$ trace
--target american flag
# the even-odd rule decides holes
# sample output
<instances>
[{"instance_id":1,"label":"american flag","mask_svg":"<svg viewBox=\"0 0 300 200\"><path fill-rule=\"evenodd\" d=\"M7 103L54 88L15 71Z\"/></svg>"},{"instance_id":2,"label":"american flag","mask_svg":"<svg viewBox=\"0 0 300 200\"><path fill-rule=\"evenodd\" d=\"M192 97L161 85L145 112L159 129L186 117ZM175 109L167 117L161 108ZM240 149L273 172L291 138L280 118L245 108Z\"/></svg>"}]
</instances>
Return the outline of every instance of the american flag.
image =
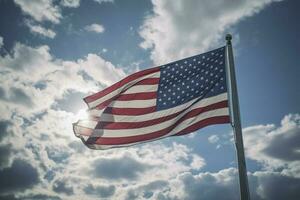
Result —
<instances>
[{"instance_id":1,"label":"american flag","mask_svg":"<svg viewBox=\"0 0 300 200\"><path fill-rule=\"evenodd\" d=\"M87 104L89 108L88 112L89 116L88 119L82 119L73 125L75 135L81 139L89 147L95 149L105 149L115 147L127 146L144 142L151 141L171 136L175 136L188 134L208 125L215 124L229 123L229 113L225 66L225 46L212 51L180 60L161 66L140 71L129 76L102 91L86 97L84 100Z\"/></svg>"}]
</instances>

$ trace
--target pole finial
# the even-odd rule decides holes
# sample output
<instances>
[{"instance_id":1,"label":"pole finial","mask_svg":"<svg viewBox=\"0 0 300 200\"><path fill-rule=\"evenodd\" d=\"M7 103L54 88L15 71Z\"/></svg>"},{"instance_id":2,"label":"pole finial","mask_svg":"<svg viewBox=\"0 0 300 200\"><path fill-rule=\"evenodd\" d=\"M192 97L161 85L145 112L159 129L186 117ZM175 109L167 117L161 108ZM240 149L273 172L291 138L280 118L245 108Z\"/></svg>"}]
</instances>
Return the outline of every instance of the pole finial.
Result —
<instances>
[{"instance_id":1,"label":"pole finial","mask_svg":"<svg viewBox=\"0 0 300 200\"><path fill-rule=\"evenodd\" d=\"M232 35L231 34L227 34L225 38L227 42L227 44L231 44Z\"/></svg>"}]
</instances>

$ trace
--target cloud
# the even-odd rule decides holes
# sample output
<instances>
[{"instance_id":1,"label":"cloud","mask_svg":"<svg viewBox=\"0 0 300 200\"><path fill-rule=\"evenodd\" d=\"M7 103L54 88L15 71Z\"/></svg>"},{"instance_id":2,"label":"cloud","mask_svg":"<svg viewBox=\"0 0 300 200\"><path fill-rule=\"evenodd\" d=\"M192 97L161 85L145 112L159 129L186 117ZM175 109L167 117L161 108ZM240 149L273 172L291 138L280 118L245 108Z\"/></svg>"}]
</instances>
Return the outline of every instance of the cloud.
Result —
<instances>
[{"instance_id":1,"label":"cloud","mask_svg":"<svg viewBox=\"0 0 300 200\"><path fill-rule=\"evenodd\" d=\"M60 8L54 4L52 0L29 1L25 0L14 0L14 1L21 9L25 14L30 16L38 22L49 21L56 24L60 23L60 20L62 17Z\"/></svg>"},{"instance_id":2,"label":"cloud","mask_svg":"<svg viewBox=\"0 0 300 200\"><path fill-rule=\"evenodd\" d=\"M107 198L113 195L114 195L116 188L114 185L104 186L106 185L96 186L91 185L93 184L88 184L90 185L87 185L84 189L85 194L89 195L100 196L102 198Z\"/></svg>"},{"instance_id":3,"label":"cloud","mask_svg":"<svg viewBox=\"0 0 300 200\"><path fill-rule=\"evenodd\" d=\"M12 126L12 122L11 122L8 120L4 120L0 121L0 143L7 135L12 134L12 131L10 127Z\"/></svg>"},{"instance_id":4,"label":"cloud","mask_svg":"<svg viewBox=\"0 0 300 200\"><path fill-rule=\"evenodd\" d=\"M88 25L84 27L86 28L84 28L86 31L98 33L103 33L105 29L102 25L94 23L95 24Z\"/></svg>"},{"instance_id":5,"label":"cloud","mask_svg":"<svg viewBox=\"0 0 300 200\"><path fill-rule=\"evenodd\" d=\"M218 142L219 141L219 137L216 135L211 135L208 139L209 142L213 144Z\"/></svg>"},{"instance_id":6,"label":"cloud","mask_svg":"<svg viewBox=\"0 0 300 200\"><path fill-rule=\"evenodd\" d=\"M257 191L258 195L263 199L278 200L287 199L291 200L295 200L299 199L300 195L300 191L295 188L300 188L300 178L297 178L283 175L279 173L273 172L257 172L253 175L256 176L258 180Z\"/></svg>"},{"instance_id":7,"label":"cloud","mask_svg":"<svg viewBox=\"0 0 300 200\"><path fill-rule=\"evenodd\" d=\"M56 180L58 181L55 181L53 185L53 189L54 191L59 193L63 193L67 195L72 195L74 192L72 187L68 185L65 181L61 180Z\"/></svg>"},{"instance_id":8,"label":"cloud","mask_svg":"<svg viewBox=\"0 0 300 200\"><path fill-rule=\"evenodd\" d=\"M140 174L144 172L151 167L150 166L149 164L139 162L130 157L121 157L123 158L105 159L99 159L94 162L95 169L94 170L93 174L95 174L95 177L101 178L112 179L137 179L139 175Z\"/></svg>"},{"instance_id":9,"label":"cloud","mask_svg":"<svg viewBox=\"0 0 300 200\"><path fill-rule=\"evenodd\" d=\"M246 155L251 159L261 163L267 168L275 169L279 170L282 169L285 174L289 175L293 174L295 176L300 177L300 158L299 154L300 146L300 114L288 114L283 118L279 127L273 124L265 125L260 125L248 127L244 129L244 139Z\"/></svg>"},{"instance_id":10,"label":"cloud","mask_svg":"<svg viewBox=\"0 0 300 200\"><path fill-rule=\"evenodd\" d=\"M224 43L224 33L230 26L235 24L244 18L252 15L258 12L273 1L271 0L250 0L240 1L236 0L230 1L215 1L205 0L201 1L195 0L180 0L175 3L171 0L152 0L153 6L153 13L146 18L140 30L140 35L144 40L140 45L142 48L151 50L151 59L157 64L162 64L166 62L199 53Z\"/></svg>"},{"instance_id":11,"label":"cloud","mask_svg":"<svg viewBox=\"0 0 300 200\"><path fill-rule=\"evenodd\" d=\"M76 8L80 6L80 0L62 0L61 3L62 6Z\"/></svg>"},{"instance_id":12,"label":"cloud","mask_svg":"<svg viewBox=\"0 0 300 200\"><path fill-rule=\"evenodd\" d=\"M44 27L40 25L36 25L29 21L28 20L25 24L27 25L32 33L40 35L46 37L53 39L56 35L56 34L53 30L45 28Z\"/></svg>"},{"instance_id":13,"label":"cloud","mask_svg":"<svg viewBox=\"0 0 300 200\"><path fill-rule=\"evenodd\" d=\"M28 163L24 161L20 160L15 160L10 168L7 168L0 170L0 180L0 193L12 191L16 191L20 190L22 191L29 188L33 187L34 185L38 183L38 174L36 169L34 168Z\"/></svg>"},{"instance_id":14,"label":"cloud","mask_svg":"<svg viewBox=\"0 0 300 200\"><path fill-rule=\"evenodd\" d=\"M8 95L10 96L8 96L6 95L4 90L2 89L4 88L0 88L1 93L3 93L3 94L0 98L1 99L5 101L12 102L26 106L32 107L33 104L30 97L21 89L12 87L12 89L11 87Z\"/></svg>"},{"instance_id":15,"label":"cloud","mask_svg":"<svg viewBox=\"0 0 300 200\"><path fill-rule=\"evenodd\" d=\"M65 97L68 98L68 93L73 92L86 96L88 92L94 92L98 91L102 88L120 80L125 74L123 70L115 67L112 63L95 54L89 54L84 58L73 61L66 61L54 58L50 53L50 49L47 45L32 47L20 43L16 43L11 54L7 54L1 57L0 62L0 81L1 87L0 89L1 99L6 103L1 105L2 109L8 109L13 110L13 107L19 113L29 114L28 109L32 115L35 112L40 112L44 109L48 109L51 105L55 105L56 101ZM77 98L82 98L82 95Z\"/></svg>"},{"instance_id":16,"label":"cloud","mask_svg":"<svg viewBox=\"0 0 300 200\"><path fill-rule=\"evenodd\" d=\"M101 81L101 83L107 86L108 86L118 81L122 78L126 76L123 70L115 67L112 63L105 60L99 56L95 54L88 54L85 59L79 59L78 62L79 65L82 66L83 70L91 77L95 80Z\"/></svg>"}]
</instances>

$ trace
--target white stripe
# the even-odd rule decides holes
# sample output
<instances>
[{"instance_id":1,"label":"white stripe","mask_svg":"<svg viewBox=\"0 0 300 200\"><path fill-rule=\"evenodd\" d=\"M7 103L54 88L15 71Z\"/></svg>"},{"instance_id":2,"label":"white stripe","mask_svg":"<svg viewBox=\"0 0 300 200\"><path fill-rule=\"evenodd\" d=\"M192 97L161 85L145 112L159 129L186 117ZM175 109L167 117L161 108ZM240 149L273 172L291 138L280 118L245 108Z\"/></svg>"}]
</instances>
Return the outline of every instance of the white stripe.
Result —
<instances>
[{"instance_id":1,"label":"white stripe","mask_svg":"<svg viewBox=\"0 0 300 200\"><path fill-rule=\"evenodd\" d=\"M139 85L133 86L126 90L127 91L122 92L122 94L131 94L145 92L156 92L158 88L158 84L154 84L156 85Z\"/></svg>"},{"instance_id":2,"label":"white stripe","mask_svg":"<svg viewBox=\"0 0 300 200\"><path fill-rule=\"evenodd\" d=\"M93 108L109 99L110 99L116 95L120 93L128 88L132 87L133 85L142 80L149 78L159 78L160 76L160 71L154 73L144 76L143 76L128 83L120 87L115 90L114 90L106 95L94 101L87 103L89 107L89 108Z\"/></svg>"},{"instance_id":3,"label":"white stripe","mask_svg":"<svg viewBox=\"0 0 300 200\"><path fill-rule=\"evenodd\" d=\"M76 125L87 128L94 129L96 127L97 123L97 121L94 121L86 119L87 120L79 120Z\"/></svg>"},{"instance_id":4,"label":"white stripe","mask_svg":"<svg viewBox=\"0 0 300 200\"><path fill-rule=\"evenodd\" d=\"M198 99L193 99L193 100L175 107L143 115L134 116L122 115L117 115L102 113L103 110L98 112L97 110L91 110L91 115L96 117L100 117L100 121L113 122L134 122L145 121L162 117L170 115L178 112L188 107L194 103ZM205 107L212 104L226 100L227 100L227 93L226 93L219 94L221 95L206 98L201 100L196 104L200 107Z\"/></svg>"},{"instance_id":5,"label":"white stripe","mask_svg":"<svg viewBox=\"0 0 300 200\"><path fill-rule=\"evenodd\" d=\"M156 105L156 97L155 99L141 100L122 101L113 101L109 106L109 107L120 108L143 108L152 107Z\"/></svg>"}]
</instances>

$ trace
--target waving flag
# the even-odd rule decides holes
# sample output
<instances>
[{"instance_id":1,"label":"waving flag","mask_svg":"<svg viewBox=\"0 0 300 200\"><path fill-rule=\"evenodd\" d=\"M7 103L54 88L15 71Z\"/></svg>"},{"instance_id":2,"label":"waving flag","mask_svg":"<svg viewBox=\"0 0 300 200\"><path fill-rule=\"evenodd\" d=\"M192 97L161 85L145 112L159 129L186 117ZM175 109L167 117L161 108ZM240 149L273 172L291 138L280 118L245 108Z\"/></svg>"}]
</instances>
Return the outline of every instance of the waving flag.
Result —
<instances>
[{"instance_id":1,"label":"waving flag","mask_svg":"<svg viewBox=\"0 0 300 200\"><path fill-rule=\"evenodd\" d=\"M225 67L225 47L223 47L212 51L177 61L161 66L141 71L133 74L109 87L84 99L89 108L88 113L90 118L81 120L73 125L75 135L81 138L84 143L89 147L95 149L104 149L131 145L163 138L170 136L175 136L187 134L209 125L214 124L229 123L229 117L228 100Z\"/></svg>"}]
</instances>

